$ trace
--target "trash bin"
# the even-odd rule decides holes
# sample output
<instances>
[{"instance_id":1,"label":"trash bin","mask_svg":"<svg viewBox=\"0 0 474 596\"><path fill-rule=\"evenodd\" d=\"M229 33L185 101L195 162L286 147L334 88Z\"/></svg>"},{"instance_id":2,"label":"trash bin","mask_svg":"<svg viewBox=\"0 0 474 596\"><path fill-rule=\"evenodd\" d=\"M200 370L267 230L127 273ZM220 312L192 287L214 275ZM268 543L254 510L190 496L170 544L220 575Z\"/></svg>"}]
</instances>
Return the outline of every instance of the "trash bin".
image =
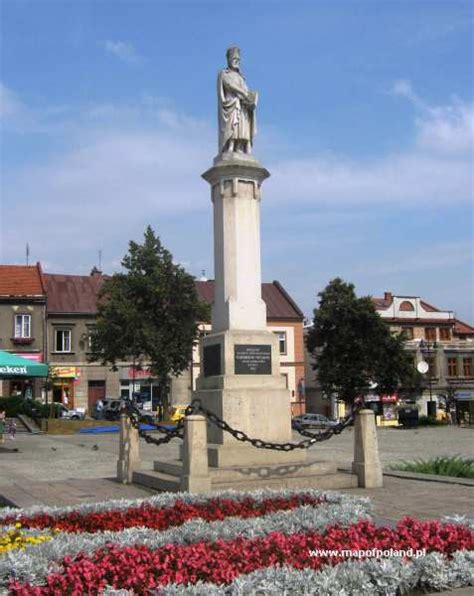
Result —
<instances>
[{"instance_id":1,"label":"trash bin","mask_svg":"<svg viewBox=\"0 0 474 596\"><path fill-rule=\"evenodd\" d=\"M398 418L399 424L403 426L403 427L412 428L418 427L419 417L418 409L416 407L412 407L406 406L408 407L403 407L398 410Z\"/></svg>"}]
</instances>

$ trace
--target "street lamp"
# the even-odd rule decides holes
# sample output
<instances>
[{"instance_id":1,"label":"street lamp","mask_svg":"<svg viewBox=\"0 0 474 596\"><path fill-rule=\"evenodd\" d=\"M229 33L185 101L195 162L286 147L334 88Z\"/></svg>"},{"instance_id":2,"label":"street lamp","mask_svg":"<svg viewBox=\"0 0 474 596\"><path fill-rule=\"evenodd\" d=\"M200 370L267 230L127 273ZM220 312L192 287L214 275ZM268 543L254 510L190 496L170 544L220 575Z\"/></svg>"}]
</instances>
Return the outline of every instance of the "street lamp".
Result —
<instances>
[{"instance_id":1,"label":"street lamp","mask_svg":"<svg viewBox=\"0 0 474 596\"><path fill-rule=\"evenodd\" d=\"M428 355L429 362L428 375L429 389L430 403L432 400L432 367L431 354L436 351L438 345L436 341L430 342L424 341L426 340L420 339L419 346L421 351L426 350Z\"/></svg>"}]
</instances>

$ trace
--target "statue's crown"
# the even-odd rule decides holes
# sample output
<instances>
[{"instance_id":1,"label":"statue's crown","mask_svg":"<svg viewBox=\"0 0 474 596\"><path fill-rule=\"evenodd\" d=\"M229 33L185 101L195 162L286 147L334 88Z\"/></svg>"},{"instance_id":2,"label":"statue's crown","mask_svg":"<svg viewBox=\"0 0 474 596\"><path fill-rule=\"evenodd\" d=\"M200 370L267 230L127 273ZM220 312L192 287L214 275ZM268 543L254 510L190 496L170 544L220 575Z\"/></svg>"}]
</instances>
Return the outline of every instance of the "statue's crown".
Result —
<instances>
[{"instance_id":1,"label":"statue's crown","mask_svg":"<svg viewBox=\"0 0 474 596\"><path fill-rule=\"evenodd\" d=\"M228 48L226 54L227 60L229 60L236 56L239 57L240 57L240 48L236 46Z\"/></svg>"}]
</instances>

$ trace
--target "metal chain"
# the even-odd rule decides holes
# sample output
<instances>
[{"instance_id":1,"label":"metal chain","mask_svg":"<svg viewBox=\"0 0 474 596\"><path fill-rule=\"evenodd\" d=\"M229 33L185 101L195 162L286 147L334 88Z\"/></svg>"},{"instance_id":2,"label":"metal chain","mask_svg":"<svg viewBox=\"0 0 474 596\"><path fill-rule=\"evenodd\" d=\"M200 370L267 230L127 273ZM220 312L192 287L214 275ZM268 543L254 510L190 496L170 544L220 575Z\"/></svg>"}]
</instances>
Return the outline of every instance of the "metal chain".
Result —
<instances>
[{"instance_id":1,"label":"metal chain","mask_svg":"<svg viewBox=\"0 0 474 596\"><path fill-rule=\"evenodd\" d=\"M146 431L140 428L140 422L141 414L137 407L130 401L127 399L124 403L123 411L129 416L131 424L138 431L138 435L142 438L149 444L153 444L157 446L168 443L174 438L184 439L184 419L180 420L177 424L175 429L169 430L161 426L157 426L156 430L165 435L165 436L159 439L155 438Z\"/></svg>"},{"instance_id":2,"label":"metal chain","mask_svg":"<svg viewBox=\"0 0 474 596\"><path fill-rule=\"evenodd\" d=\"M186 409L185 416L198 413L204 414L210 422L222 430L229 433L238 441L251 443L256 448L280 451L292 451L298 449L306 449L319 442L325 441L340 433L353 422L358 409L357 407L339 423L335 426L319 433L313 433L303 429L294 429L300 434L308 438L298 443L278 443L252 438L242 431L234 429L226 422L209 410L203 407L202 402L196 398ZM123 409L129 417L132 425L137 430L140 437L150 444L159 445L166 444L174 438L184 439L184 418L178 422L175 429L169 430L161 426L157 426L156 430L165 435L159 440L140 428L140 412L134 404L127 400Z\"/></svg>"},{"instance_id":3,"label":"metal chain","mask_svg":"<svg viewBox=\"0 0 474 596\"><path fill-rule=\"evenodd\" d=\"M330 439L333 435L340 434L353 420L357 410L354 410L339 423L334 427L315 434L302 429L296 429L300 434L309 438L298 443L277 443L251 438L245 433L231 427L228 423L221 419L211 411L203 407L200 400L195 399L186 410L185 415L200 413L204 414L214 425L230 434L237 440L243 442L248 442L257 448L281 451L292 451L298 449L306 449L317 443Z\"/></svg>"}]
</instances>

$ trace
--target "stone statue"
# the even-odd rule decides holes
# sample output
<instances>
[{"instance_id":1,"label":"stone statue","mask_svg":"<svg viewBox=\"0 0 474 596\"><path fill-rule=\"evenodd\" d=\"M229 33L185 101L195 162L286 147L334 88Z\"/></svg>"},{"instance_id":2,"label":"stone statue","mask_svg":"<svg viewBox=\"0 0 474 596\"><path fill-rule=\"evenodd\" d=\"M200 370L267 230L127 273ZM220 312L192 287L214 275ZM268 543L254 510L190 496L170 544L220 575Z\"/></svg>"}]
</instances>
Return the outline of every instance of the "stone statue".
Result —
<instances>
[{"instance_id":1,"label":"stone statue","mask_svg":"<svg viewBox=\"0 0 474 596\"><path fill-rule=\"evenodd\" d=\"M257 92L249 91L244 78L240 71L240 51L238 47L230 47L226 54L228 66L219 73L218 80L218 110L219 132L219 153L240 153L251 154L253 138L256 133L256 106L258 98Z\"/></svg>"}]
</instances>

